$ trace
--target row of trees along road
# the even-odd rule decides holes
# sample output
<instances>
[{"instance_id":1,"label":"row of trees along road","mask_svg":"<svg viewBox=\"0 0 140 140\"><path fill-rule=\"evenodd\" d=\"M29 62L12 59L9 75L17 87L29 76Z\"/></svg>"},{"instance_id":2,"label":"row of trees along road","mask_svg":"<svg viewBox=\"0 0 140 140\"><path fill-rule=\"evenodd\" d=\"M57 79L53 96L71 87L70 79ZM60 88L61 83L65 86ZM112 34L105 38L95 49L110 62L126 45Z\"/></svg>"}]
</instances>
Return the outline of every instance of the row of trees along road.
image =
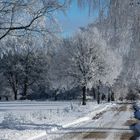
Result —
<instances>
[{"instance_id":1,"label":"row of trees along road","mask_svg":"<svg viewBox=\"0 0 140 140\"><path fill-rule=\"evenodd\" d=\"M82 89L83 106L86 104L86 92L87 88L92 88L93 86L97 86L99 80L103 83L109 82L110 85L117 87L115 79L120 78L119 82L123 82L122 86L126 78L123 77L124 71L128 65L128 54L133 55L129 52L133 52L135 47L139 43L138 38L139 34L135 35L136 30L139 26L138 22L132 22L138 19L137 15L138 9L136 5L139 5L135 1L131 2L118 0L100 0L96 1L92 0L77 0L78 5L82 8L89 6L89 11L98 13L98 20L88 27L82 28L76 34L69 38L63 39L58 36L58 34L56 39L55 33L59 31L57 22L54 16L54 12L59 11L66 12L73 0L61 0L63 1L55 0L13 0L12 2L8 0L0 0L0 47L1 51L0 68L0 75L4 82L1 82L1 92L3 95L5 90L10 89L14 94L14 98L17 99L17 95L20 94L25 98L32 93L36 94L40 92L46 93L49 90L59 91L56 89L64 89L69 90L77 86ZM130 27L134 27L130 39L126 42L126 38L131 32L127 29ZM132 49L125 49L125 55L123 47L126 43ZM128 9L132 11L134 16L127 14ZM126 11L120 17L120 13L125 7ZM132 21L126 26L125 26L128 20ZM129 61L129 67L132 67L131 63ZM119 49L121 45L123 49ZM130 26L131 22L133 26ZM137 44L133 43L137 41Z\"/></svg>"}]
</instances>

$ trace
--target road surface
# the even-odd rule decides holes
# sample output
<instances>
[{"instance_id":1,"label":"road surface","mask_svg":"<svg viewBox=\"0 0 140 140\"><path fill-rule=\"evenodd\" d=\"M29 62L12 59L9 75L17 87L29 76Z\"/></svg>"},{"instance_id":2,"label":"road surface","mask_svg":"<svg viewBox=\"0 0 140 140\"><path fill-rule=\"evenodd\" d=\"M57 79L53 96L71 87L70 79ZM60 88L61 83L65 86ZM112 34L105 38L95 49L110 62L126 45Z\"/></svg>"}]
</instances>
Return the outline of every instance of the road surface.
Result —
<instances>
[{"instance_id":1,"label":"road surface","mask_svg":"<svg viewBox=\"0 0 140 140\"><path fill-rule=\"evenodd\" d=\"M136 121L133 117L133 112L132 105L130 104L119 104L121 105L116 105L116 106L108 110L96 115L93 119L87 122L85 122L81 124L72 126L68 128L64 128L58 131L55 131L48 134L47 138L43 138L42 140L135 140L135 137L132 129L132 125L136 123L137 119Z\"/></svg>"}]
</instances>

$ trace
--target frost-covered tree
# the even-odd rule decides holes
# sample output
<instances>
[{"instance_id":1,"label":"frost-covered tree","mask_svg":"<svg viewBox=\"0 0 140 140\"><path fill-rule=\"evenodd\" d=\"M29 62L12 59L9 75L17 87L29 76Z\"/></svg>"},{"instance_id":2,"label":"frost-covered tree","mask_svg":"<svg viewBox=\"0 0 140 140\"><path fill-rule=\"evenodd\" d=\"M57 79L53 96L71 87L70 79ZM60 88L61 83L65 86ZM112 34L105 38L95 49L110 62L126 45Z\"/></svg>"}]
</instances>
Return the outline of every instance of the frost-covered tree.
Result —
<instances>
[{"instance_id":1,"label":"frost-covered tree","mask_svg":"<svg viewBox=\"0 0 140 140\"><path fill-rule=\"evenodd\" d=\"M52 30L54 31L56 24L53 24L57 22L55 22L55 18L53 18L53 13L57 10L64 10L66 7L68 0L24 0L11 0L13 1L5 0L0 0L0 40L7 36L8 35L15 35L22 36L25 34L30 33L32 32L44 34L45 32L49 32L49 34Z\"/></svg>"},{"instance_id":2,"label":"frost-covered tree","mask_svg":"<svg viewBox=\"0 0 140 140\"><path fill-rule=\"evenodd\" d=\"M46 69L47 69L47 63L44 51L40 48L36 46L35 40L30 40L26 39L21 41L16 39L8 40L7 40L2 54L0 62L1 66L1 70L3 73L3 74L7 80L7 82L13 91L14 95L14 99L17 100L17 96L19 93L23 95L25 99L26 99L29 92L29 88L30 89L32 88L30 87L36 83L39 83L43 76L42 74L44 74Z\"/></svg>"},{"instance_id":3,"label":"frost-covered tree","mask_svg":"<svg viewBox=\"0 0 140 140\"><path fill-rule=\"evenodd\" d=\"M128 94L127 93L130 87L132 88L132 86L135 87L134 85L136 77L139 77L140 73L139 72L139 66L140 68L139 61L139 54L140 50L139 47L140 41L139 43L140 37L139 31L140 7L140 1L138 0L123 0L125 1L117 0L112 1L111 0L110 3L108 19L108 30L106 30L108 33L110 37L109 43L115 51L117 51L122 55L123 59L123 68L121 73L117 81L118 85L120 85L118 88L119 91L121 89L125 91L120 91L124 94ZM120 96L124 96L126 95L122 95Z\"/></svg>"},{"instance_id":4,"label":"frost-covered tree","mask_svg":"<svg viewBox=\"0 0 140 140\"><path fill-rule=\"evenodd\" d=\"M1 68L0 66L1 71L5 77L5 78L7 82L11 88L14 94L14 99L17 100L17 97L19 89L20 83L19 85L20 81L20 77L22 70L22 68L20 64L20 54L18 51L17 53L14 47L15 45L14 43L16 42L9 42L8 40L7 45L9 45L13 47L12 51L10 50L5 50L1 57L0 64Z\"/></svg>"},{"instance_id":5,"label":"frost-covered tree","mask_svg":"<svg viewBox=\"0 0 140 140\"><path fill-rule=\"evenodd\" d=\"M102 36L99 32L97 28L87 29L86 28L81 31L74 36L74 37L67 39L64 40L63 47L64 47L59 54L59 57L57 57L57 61L59 62L58 70L60 75L64 75L70 77L68 78L72 77L71 81L73 81L72 83L76 86L78 86L82 88L82 104L85 105L86 103L86 93L87 87L92 87L95 82L101 79L104 83L105 82L109 79L111 83L115 77L108 74L114 74L118 75L116 66L114 67L116 61L116 57L115 57L113 52L108 48L106 43ZM118 67L118 62L117 65Z\"/></svg>"},{"instance_id":6,"label":"frost-covered tree","mask_svg":"<svg viewBox=\"0 0 140 140\"><path fill-rule=\"evenodd\" d=\"M68 51L72 56L70 58L72 62L70 64L70 68L72 68L67 70L68 74L73 76L77 81L77 82L82 89L82 99L83 97L82 104L85 105L86 103L86 93L87 87L90 81L93 80L97 73L97 70L99 74L103 69L104 68L102 63L103 63L100 58L99 50L97 49L98 45L92 39L91 41L88 35L87 37L85 33L80 33L82 34L77 35L74 40L73 44L71 46Z\"/></svg>"}]
</instances>

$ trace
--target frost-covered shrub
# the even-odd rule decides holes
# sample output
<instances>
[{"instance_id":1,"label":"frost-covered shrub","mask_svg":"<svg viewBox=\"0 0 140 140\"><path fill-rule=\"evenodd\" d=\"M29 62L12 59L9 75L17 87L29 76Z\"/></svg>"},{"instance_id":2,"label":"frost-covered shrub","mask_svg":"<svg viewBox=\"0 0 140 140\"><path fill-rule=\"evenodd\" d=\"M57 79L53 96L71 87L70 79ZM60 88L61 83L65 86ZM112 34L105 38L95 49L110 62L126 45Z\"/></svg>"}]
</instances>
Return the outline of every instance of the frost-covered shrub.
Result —
<instances>
[{"instance_id":1,"label":"frost-covered shrub","mask_svg":"<svg viewBox=\"0 0 140 140\"><path fill-rule=\"evenodd\" d=\"M37 112L33 112L31 115L31 116L33 119L42 120L47 119L47 118L49 114L48 113L44 113L41 111L35 111Z\"/></svg>"},{"instance_id":2,"label":"frost-covered shrub","mask_svg":"<svg viewBox=\"0 0 140 140\"><path fill-rule=\"evenodd\" d=\"M66 113L70 112L70 110L67 106L65 109L64 107L64 112L68 112Z\"/></svg>"},{"instance_id":3,"label":"frost-covered shrub","mask_svg":"<svg viewBox=\"0 0 140 140\"><path fill-rule=\"evenodd\" d=\"M139 95L137 93L133 93L133 91L129 92L126 96L126 100L132 100L130 101L135 100L139 99Z\"/></svg>"},{"instance_id":4,"label":"frost-covered shrub","mask_svg":"<svg viewBox=\"0 0 140 140\"><path fill-rule=\"evenodd\" d=\"M20 124L20 120L13 115L14 114L9 113L7 114L5 114L4 118L1 124L3 125L1 126L8 128L12 128L16 125Z\"/></svg>"},{"instance_id":5,"label":"frost-covered shrub","mask_svg":"<svg viewBox=\"0 0 140 140\"><path fill-rule=\"evenodd\" d=\"M22 124L25 124L33 122L31 120L31 116L29 115L24 114L20 115L15 114L11 113L6 113L4 116L4 118L1 124L3 127L8 128L15 128L16 126L16 128Z\"/></svg>"}]
</instances>

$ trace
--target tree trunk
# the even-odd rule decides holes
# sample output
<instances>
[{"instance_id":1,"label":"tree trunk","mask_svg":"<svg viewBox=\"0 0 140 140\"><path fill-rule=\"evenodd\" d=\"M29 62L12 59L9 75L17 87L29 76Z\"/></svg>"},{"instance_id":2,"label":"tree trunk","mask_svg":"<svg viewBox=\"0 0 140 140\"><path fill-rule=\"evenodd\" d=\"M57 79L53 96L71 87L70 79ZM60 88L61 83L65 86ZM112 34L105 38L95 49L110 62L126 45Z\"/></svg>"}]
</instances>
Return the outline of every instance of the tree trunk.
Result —
<instances>
[{"instance_id":1,"label":"tree trunk","mask_svg":"<svg viewBox=\"0 0 140 140\"><path fill-rule=\"evenodd\" d=\"M96 100L96 95L95 88L93 88L93 99Z\"/></svg>"},{"instance_id":2,"label":"tree trunk","mask_svg":"<svg viewBox=\"0 0 140 140\"><path fill-rule=\"evenodd\" d=\"M111 100L110 93L108 93L108 102L112 101Z\"/></svg>"},{"instance_id":3,"label":"tree trunk","mask_svg":"<svg viewBox=\"0 0 140 140\"><path fill-rule=\"evenodd\" d=\"M7 77L10 87L11 86L14 96L14 100L17 100L18 88L18 80L17 75L12 74L14 73L9 73L11 74L10 77Z\"/></svg>"},{"instance_id":4,"label":"tree trunk","mask_svg":"<svg viewBox=\"0 0 140 140\"><path fill-rule=\"evenodd\" d=\"M86 87L85 85L82 89L83 95L82 101L82 105L86 105Z\"/></svg>"},{"instance_id":5,"label":"tree trunk","mask_svg":"<svg viewBox=\"0 0 140 140\"><path fill-rule=\"evenodd\" d=\"M100 93L98 93L97 103L100 104Z\"/></svg>"},{"instance_id":6,"label":"tree trunk","mask_svg":"<svg viewBox=\"0 0 140 140\"><path fill-rule=\"evenodd\" d=\"M15 85L13 85L12 88L14 95L14 100L17 100L17 95L18 91Z\"/></svg>"},{"instance_id":7,"label":"tree trunk","mask_svg":"<svg viewBox=\"0 0 140 140\"><path fill-rule=\"evenodd\" d=\"M8 97L6 96L5 95L6 101L8 101Z\"/></svg>"},{"instance_id":8,"label":"tree trunk","mask_svg":"<svg viewBox=\"0 0 140 140\"><path fill-rule=\"evenodd\" d=\"M14 93L14 100L17 100L17 90L15 90Z\"/></svg>"},{"instance_id":9,"label":"tree trunk","mask_svg":"<svg viewBox=\"0 0 140 140\"><path fill-rule=\"evenodd\" d=\"M28 77L26 75L24 82L24 84L23 95L26 100L27 97L28 85Z\"/></svg>"},{"instance_id":10,"label":"tree trunk","mask_svg":"<svg viewBox=\"0 0 140 140\"><path fill-rule=\"evenodd\" d=\"M100 104L100 94L99 87L98 85L98 90L97 99L97 103Z\"/></svg>"},{"instance_id":11,"label":"tree trunk","mask_svg":"<svg viewBox=\"0 0 140 140\"><path fill-rule=\"evenodd\" d=\"M57 101L58 99L58 95L59 89L56 89L54 92L54 100Z\"/></svg>"},{"instance_id":12,"label":"tree trunk","mask_svg":"<svg viewBox=\"0 0 140 140\"><path fill-rule=\"evenodd\" d=\"M26 82L24 85L23 95L26 99L27 97L27 90L28 88Z\"/></svg>"},{"instance_id":13,"label":"tree trunk","mask_svg":"<svg viewBox=\"0 0 140 140\"><path fill-rule=\"evenodd\" d=\"M53 100L57 101L57 94L55 94L55 99Z\"/></svg>"},{"instance_id":14,"label":"tree trunk","mask_svg":"<svg viewBox=\"0 0 140 140\"><path fill-rule=\"evenodd\" d=\"M114 92L112 92L111 97L111 101L115 101Z\"/></svg>"}]
</instances>

